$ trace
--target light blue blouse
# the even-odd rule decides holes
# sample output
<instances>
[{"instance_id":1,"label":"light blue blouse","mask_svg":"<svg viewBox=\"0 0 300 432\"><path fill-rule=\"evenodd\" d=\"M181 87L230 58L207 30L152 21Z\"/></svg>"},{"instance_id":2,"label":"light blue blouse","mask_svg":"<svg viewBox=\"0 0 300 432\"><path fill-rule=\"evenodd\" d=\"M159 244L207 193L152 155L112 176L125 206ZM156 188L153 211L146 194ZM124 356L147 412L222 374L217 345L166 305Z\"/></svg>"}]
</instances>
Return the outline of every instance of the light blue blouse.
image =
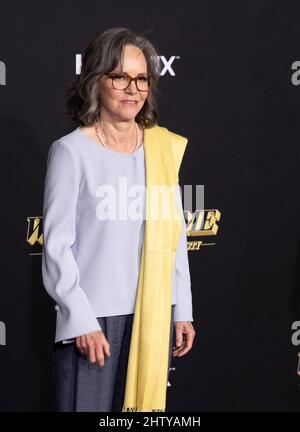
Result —
<instances>
[{"instance_id":1,"label":"light blue blouse","mask_svg":"<svg viewBox=\"0 0 300 432\"><path fill-rule=\"evenodd\" d=\"M140 259L145 227L145 162L143 145L134 153L126 154L104 147L89 137L78 127L68 134L53 142L49 150L44 187L43 220L44 244L42 258L42 274L44 287L48 293L56 302L57 317L55 342L84 334L101 329L96 317L130 314L134 312L135 302L138 284ZM193 321L191 283L187 247L186 229L179 186L176 192L177 204L182 213L183 227L178 247L176 252L172 278L172 301L175 321ZM131 218L126 217L121 213L125 208L131 211ZM110 218L104 221L104 216L110 210ZM123 201L127 195L127 203ZM137 218L133 218L134 211Z\"/></svg>"}]
</instances>

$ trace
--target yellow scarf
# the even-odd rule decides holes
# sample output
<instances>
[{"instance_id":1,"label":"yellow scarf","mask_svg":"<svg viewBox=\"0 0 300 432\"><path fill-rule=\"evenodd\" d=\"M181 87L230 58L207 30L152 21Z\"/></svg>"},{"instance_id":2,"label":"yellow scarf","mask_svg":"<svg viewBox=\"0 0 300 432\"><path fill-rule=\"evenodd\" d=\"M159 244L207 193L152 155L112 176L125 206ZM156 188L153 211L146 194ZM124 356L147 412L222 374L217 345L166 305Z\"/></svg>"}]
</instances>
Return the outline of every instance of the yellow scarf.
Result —
<instances>
[{"instance_id":1,"label":"yellow scarf","mask_svg":"<svg viewBox=\"0 0 300 432\"><path fill-rule=\"evenodd\" d=\"M135 307L130 347L127 370L125 394L122 411L138 411L142 412L165 411L166 403L171 316L172 288L172 273L175 255L182 227L181 215L176 206L175 188L178 181L179 169L187 143L187 138L171 132L166 128L157 125L144 130L144 144L146 179L146 214L145 235L142 249L138 288ZM167 219L165 210L171 211ZM158 185L163 186L157 194Z\"/></svg>"}]
</instances>

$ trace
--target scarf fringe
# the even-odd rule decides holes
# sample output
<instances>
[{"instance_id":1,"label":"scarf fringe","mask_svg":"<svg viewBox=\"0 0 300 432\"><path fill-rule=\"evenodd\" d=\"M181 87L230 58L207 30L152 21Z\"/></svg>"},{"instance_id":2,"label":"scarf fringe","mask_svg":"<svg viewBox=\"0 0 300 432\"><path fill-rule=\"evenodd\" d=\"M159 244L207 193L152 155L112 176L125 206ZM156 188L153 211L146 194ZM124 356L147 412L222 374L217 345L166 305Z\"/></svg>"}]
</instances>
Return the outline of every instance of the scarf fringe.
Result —
<instances>
[{"instance_id":1,"label":"scarf fringe","mask_svg":"<svg viewBox=\"0 0 300 432\"><path fill-rule=\"evenodd\" d=\"M122 412L146 412L142 410L141 410L136 407L128 407L124 405L122 408ZM153 409L150 411L146 411L149 412L165 412L165 409Z\"/></svg>"}]
</instances>

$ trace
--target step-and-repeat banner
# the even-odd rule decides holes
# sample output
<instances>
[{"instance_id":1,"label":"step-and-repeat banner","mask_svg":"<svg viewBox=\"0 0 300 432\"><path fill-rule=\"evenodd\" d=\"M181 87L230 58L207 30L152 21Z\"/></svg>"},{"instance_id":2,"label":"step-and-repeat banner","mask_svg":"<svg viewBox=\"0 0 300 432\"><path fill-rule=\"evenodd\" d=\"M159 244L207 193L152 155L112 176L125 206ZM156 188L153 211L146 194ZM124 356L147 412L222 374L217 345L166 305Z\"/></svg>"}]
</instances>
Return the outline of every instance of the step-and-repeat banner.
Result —
<instances>
[{"instance_id":1,"label":"step-and-repeat banner","mask_svg":"<svg viewBox=\"0 0 300 432\"><path fill-rule=\"evenodd\" d=\"M300 93L300 4L296 1L247 0L241 1L204 0L181 2L165 1L53 1L49 2L0 0L0 31L1 217L2 221L0 323L0 411L51 411L53 394L52 371L52 352L56 315L53 302L44 289L41 274L43 239L42 203L47 154L51 143L78 126L65 113L65 92L80 72L82 55L89 42L109 27L123 26L144 34L157 47L161 66L159 86L159 124L189 139L181 169L180 182L183 193L193 197L192 209L185 206L188 250L192 285L194 327L197 332L192 350L181 358L172 358L167 393L167 411L300 411L300 251L299 247L300 185Z\"/></svg>"}]
</instances>

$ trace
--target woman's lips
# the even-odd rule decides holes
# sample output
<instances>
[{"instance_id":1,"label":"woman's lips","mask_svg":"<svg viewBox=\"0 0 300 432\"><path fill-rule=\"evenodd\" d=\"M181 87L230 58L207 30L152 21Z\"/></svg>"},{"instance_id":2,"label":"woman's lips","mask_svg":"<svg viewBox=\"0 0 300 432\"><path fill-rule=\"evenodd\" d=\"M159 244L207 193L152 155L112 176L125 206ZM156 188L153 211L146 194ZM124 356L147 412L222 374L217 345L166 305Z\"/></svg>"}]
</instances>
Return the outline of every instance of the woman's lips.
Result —
<instances>
[{"instance_id":1,"label":"woman's lips","mask_svg":"<svg viewBox=\"0 0 300 432\"><path fill-rule=\"evenodd\" d=\"M121 102L127 105L132 105L133 106L137 104L137 101L134 101L125 100L121 101Z\"/></svg>"}]
</instances>

